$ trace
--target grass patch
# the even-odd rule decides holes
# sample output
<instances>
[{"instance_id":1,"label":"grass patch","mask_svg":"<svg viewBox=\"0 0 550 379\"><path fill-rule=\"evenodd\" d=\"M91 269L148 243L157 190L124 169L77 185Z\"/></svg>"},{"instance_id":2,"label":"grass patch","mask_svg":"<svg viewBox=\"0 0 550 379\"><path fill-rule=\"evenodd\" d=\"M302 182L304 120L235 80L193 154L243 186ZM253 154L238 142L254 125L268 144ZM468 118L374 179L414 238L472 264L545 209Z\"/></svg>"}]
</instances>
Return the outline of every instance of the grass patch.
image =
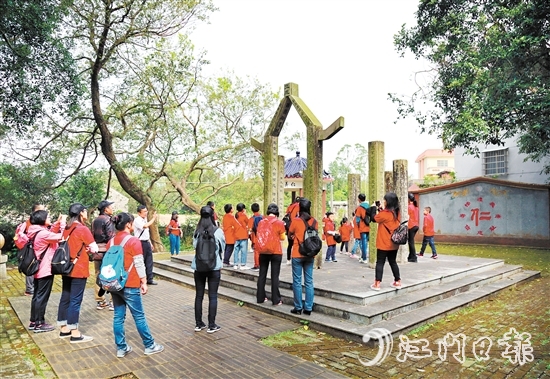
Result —
<instances>
[{"instance_id":1,"label":"grass patch","mask_svg":"<svg viewBox=\"0 0 550 379\"><path fill-rule=\"evenodd\" d=\"M310 329L306 330L303 328L298 328L298 329L286 331L266 337L259 341L266 346L273 347L286 347L298 344L299 345L304 345L315 342L319 342L327 339L329 336L324 333L315 331Z\"/></svg>"},{"instance_id":2,"label":"grass patch","mask_svg":"<svg viewBox=\"0 0 550 379\"><path fill-rule=\"evenodd\" d=\"M462 245L438 243L437 248L438 254L475 257L482 258L503 259L507 264L518 265L522 265L524 269L538 271L540 271L542 276L550 276L550 249L541 249L524 247L506 246L482 245ZM417 244L417 251L421 247Z\"/></svg>"}]
</instances>

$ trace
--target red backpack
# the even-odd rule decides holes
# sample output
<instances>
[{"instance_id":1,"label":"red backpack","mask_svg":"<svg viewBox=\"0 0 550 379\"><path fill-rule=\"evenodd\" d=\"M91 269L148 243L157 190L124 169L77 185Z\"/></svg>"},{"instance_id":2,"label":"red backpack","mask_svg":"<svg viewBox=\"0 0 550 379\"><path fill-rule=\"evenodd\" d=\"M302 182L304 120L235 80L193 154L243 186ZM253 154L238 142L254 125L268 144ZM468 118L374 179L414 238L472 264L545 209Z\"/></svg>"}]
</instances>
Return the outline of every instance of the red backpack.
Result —
<instances>
[{"instance_id":1,"label":"red backpack","mask_svg":"<svg viewBox=\"0 0 550 379\"><path fill-rule=\"evenodd\" d=\"M254 247L260 254L272 254L280 249L280 239L278 235L275 231L273 225L273 223L278 219L274 217L271 220L267 218L261 220L258 224L256 234L256 241Z\"/></svg>"}]
</instances>

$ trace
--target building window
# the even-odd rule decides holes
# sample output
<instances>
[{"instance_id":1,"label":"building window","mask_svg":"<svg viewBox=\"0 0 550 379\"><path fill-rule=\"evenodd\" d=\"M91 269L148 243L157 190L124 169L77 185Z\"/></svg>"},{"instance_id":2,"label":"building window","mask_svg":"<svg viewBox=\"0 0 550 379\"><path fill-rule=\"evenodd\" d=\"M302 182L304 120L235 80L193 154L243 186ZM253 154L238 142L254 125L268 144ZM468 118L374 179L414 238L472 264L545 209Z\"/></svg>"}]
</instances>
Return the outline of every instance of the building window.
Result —
<instances>
[{"instance_id":1,"label":"building window","mask_svg":"<svg viewBox=\"0 0 550 379\"><path fill-rule=\"evenodd\" d=\"M483 165L483 175L493 175L506 174L507 172L508 149L502 149L500 150L488 151L482 153Z\"/></svg>"},{"instance_id":2,"label":"building window","mask_svg":"<svg viewBox=\"0 0 550 379\"><path fill-rule=\"evenodd\" d=\"M437 167L448 167L448 160L437 160Z\"/></svg>"}]
</instances>

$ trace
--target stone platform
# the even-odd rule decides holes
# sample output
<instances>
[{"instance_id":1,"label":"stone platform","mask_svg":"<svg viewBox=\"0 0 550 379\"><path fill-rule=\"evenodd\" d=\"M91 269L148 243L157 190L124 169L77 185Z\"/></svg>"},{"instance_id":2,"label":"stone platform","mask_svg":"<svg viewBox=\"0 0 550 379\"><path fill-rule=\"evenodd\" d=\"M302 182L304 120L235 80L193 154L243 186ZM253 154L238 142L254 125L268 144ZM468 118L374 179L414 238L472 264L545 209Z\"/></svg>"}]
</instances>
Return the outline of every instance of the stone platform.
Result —
<instances>
[{"instance_id":1,"label":"stone platform","mask_svg":"<svg viewBox=\"0 0 550 379\"><path fill-rule=\"evenodd\" d=\"M502 260L440 255L436 261L429 256L419 257L419 262L400 265L402 288L398 290L391 287L393 279L389 265L386 263L381 292L369 289L374 280L374 270L344 254L336 253L338 263L324 262L323 268L314 270L315 297L313 311L310 316L303 315L299 316L290 313L293 303L291 266L285 264L284 256L280 277L280 289L283 301L282 306L273 306L270 302L257 304L255 295L258 271L223 268L219 297L241 302L246 306L291 320L308 320L312 327L330 334L361 342L365 334L376 328L385 328L395 336L435 320L494 294L508 287L539 276L538 272L523 270L521 266L506 265ZM192 256L174 256L169 260L155 262L154 273L159 277L185 286L194 287L193 272L190 267ZM253 267L253 257L249 252L247 265ZM267 292L269 297L270 284L268 271Z\"/></svg>"}]
</instances>

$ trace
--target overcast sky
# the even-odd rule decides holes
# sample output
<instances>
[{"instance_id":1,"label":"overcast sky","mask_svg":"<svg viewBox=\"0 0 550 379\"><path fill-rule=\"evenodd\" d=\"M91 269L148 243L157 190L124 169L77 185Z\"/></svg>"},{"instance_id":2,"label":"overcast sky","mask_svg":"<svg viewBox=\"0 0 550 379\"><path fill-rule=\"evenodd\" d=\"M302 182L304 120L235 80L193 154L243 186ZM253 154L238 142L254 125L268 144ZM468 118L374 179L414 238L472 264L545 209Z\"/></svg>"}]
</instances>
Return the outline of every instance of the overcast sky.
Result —
<instances>
[{"instance_id":1,"label":"overcast sky","mask_svg":"<svg viewBox=\"0 0 550 379\"><path fill-rule=\"evenodd\" d=\"M403 24L410 26L415 23L414 15L418 2L411 0L213 0L219 10L212 15L208 25L198 25L191 38L198 49L206 50L213 74L221 69L234 71L237 75L257 77L261 82L271 84L274 90L282 90L285 83L292 82L299 84L299 95L326 128L341 115L345 120L345 128L331 139L324 142L324 168L334 159L339 149L345 144L362 143L366 148L369 141L385 141L386 170L391 170L393 159L408 159L410 176L418 178L418 168L414 161L426 149L443 147L436 137L421 133L414 120L401 120L394 124L397 114L395 105L388 100L388 92L411 95L414 91L413 72L426 68L425 63L414 60L411 53L401 59L393 46L393 38ZM293 109L287 119L288 125L284 129L306 128ZM293 152L279 151L289 159ZM305 153L305 139L300 149Z\"/></svg>"}]
</instances>

